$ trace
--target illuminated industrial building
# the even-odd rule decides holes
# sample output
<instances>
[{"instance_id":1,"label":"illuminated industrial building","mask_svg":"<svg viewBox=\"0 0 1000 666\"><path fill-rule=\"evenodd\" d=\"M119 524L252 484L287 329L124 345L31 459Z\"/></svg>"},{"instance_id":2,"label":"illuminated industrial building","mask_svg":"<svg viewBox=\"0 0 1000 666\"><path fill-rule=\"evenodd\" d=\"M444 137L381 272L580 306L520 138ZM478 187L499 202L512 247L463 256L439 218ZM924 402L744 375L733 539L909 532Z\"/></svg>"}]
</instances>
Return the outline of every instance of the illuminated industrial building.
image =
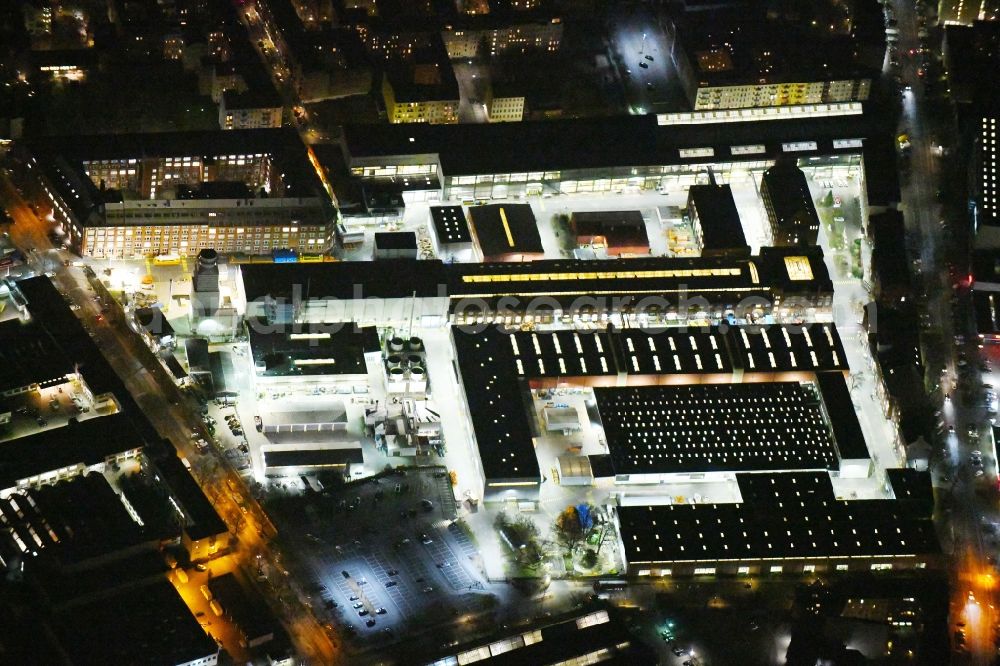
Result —
<instances>
[{"instance_id":1,"label":"illuminated industrial building","mask_svg":"<svg viewBox=\"0 0 1000 666\"><path fill-rule=\"evenodd\" d=\"M899 196L891 170L880 168L893 158L891 138L878 130L878 120L873 110L862 106L846 108L828 106L810 111L799 106L797 113L773 114L783 121L760 123L754 114L720 118L636 116L615 118L556 120L539 123L509 123L389 126L372 133L368 125L344 126L344 160L349 174L361 187L381 187L400 192L404 202L445 200L472 201L582 193L637 193L702 183L709 167L720 184L733 183L754 171L764 171L780 159L794 160L804 168L825 167L842 168L859 176L863 165L869 207L893 205ZM351 193L337 191L339 201L350 200ZM489 146L490 150L468 150L476 145Z\"/></svg>"},{"instance_id":2,"label":"illuminated industrial building","mask_svg":"<svg viewBox=\"0 0 1000 666\"><path fill-rule=\"evenodd\" d=\"M39 186L53 205L53 213L77 253L98 258L127 258L165 254L194 256L203 249L214 249L221 253L267 254L288 248L302 253L325 253L333 241L333 210L298 138L291 130L260 129L243 131L172 133L117 136L111 141L103 137L41 140L29 147Z\"/></svg>"}]
</instances>

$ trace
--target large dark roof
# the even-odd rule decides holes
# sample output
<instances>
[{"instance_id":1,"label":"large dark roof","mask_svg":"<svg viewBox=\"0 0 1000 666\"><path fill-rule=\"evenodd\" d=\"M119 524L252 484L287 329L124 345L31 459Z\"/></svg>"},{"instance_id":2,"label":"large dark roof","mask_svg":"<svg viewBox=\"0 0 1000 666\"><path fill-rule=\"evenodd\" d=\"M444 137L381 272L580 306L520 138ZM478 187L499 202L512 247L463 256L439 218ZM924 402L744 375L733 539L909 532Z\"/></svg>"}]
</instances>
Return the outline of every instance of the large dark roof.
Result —
<instances>
[{"instance_id":1,"label":"large dark roof","mask_svg":"<svg viewBox=\"0 0 1000 666\"><path fill-rule=\"evenodd\" d=\"M803 472L799 473L761 473L736 475L742 497L741 503L617 507L625 556L629 564L806 557L893 556L936 553L940 551L933 523L929 520L910 518L896 500L869 500L847 501L835 499L828 473Z\"/></svg>"},{"instance_id":2,"label":"large dark roof","mask_svg":"<svg viewBox=\"0 0 1000 666\"><path fill-rule=\"evenodd\" d=\"M766 191L779 227L787 228L796 226L819 227L819 220L804 172L791 160L782 160L763 172L761 188Z\"/></svg>"},{"instance_id":3,"label":"large dark roof","mask_svg":"<svg viewBox=\"0 0 1000 666\"><path fill-rule=\"evenodd\" d=\"M164 480L171 490L177 502L185 512L191 521L183 527L191 540L197 541L203 538L226 533L228 528L178 456L170 452L156 461L156 467L163 476Z\"/></svg>"},{"instance_id":4,"label":"large dark roof","mask_svg":"<svg viewBox=\"0 0 1000 666\"><path fill-rule=\"evenodd\" d=\"M743 250L750 253L730 185L700 184L689 187L689 203L697 215L705 250Z\"/></svg>"},{"instance_id":5,"label":"large dark roof","mask_svg":"<svg viewBox=\"0 0 1000 666\"><path fill-rule=\"evenodd\" d=\"M371 261L281 264L245 264L240 266L245 296L250 301L265 297L290 299L297 289L300 299L345 299L375 297L382 298L428 297L436 295L439 287L446 279L441 262L433 260L419 262L409 259L386 259L375 262ZM360 287L359 293L354 287Z\"/></svg>"},{"instance_id":6,"label":"large dark roof","mask_svg":"<svg viewBox=\"0 0 1000 666\"><path fill-rule=\"evenodd\" d=\"M914 513L923 517L930 518L933 512L935 501L931 474L929 470L920 471L910 468L890 468L885 470L887 479L892 489L895 499L905 507L909 507Z\"/></svg>"},{"instance_id":7,"label":"large dark roof","mask_svg":"<svg viewBox=\"0 0 1000 666\"><path fill-rule=\"evenodd\" d=\"M833 430L833 436L841 459L866 459L870 457L864 436L846 380L842 372L822 372L817 375L817 383L826 412Z\"/></svg>"},{"instance_id":8,"label":"large dark roof","mask_svg":"<svg viewBox=\"0 0 1000 666\"><path fill-rule=\"evenodd\" d=\"M891 290L901 291L904 295L909 291L911 283L910 269L906 250L907 244L903 214L899 211L891 210L871 215L869 221L868 228L872 241L871 261L875 280L883 294Z\"/></svg>"},{"instance_id":9,"label":"large dark roof","mask_svg":"<svg viewBox=\"0 0 1000 666\"><path fill-rule=\"evenodd\" d=\"M144 536L139 524L134 521L109 483L100 473L92 473L54 484L22 490L0 501L0 512L5 528L0 534L0 567L10 567L17 557L34 554L53 556L62 566L70 569L75 565L88 566L97 558L134 547L147 540L151 547L156 541L155 537ZM29 550L22 555L21 544ZM30 568L32 558L25 557Z\"/></svg>"},{"instance_id":10,"label":"large dark roof","mask_svg":"<svg viewBox=\"0 0 1000 666\"><path fill-rule=\"evenodd\" d=\"M749 384L702 384L670 386L596 387L594 393L616 475L722 471L739 471L836 468L837 454L814 391L794 382Z\"/></svg>"},{"instance_id":11,"label":"large dark roof","mask_svg":"<svg viewBox=\"0 0 1000 666\"><path fill-rule=\"evenodd\" d=\"M72 663L82 666L135 663L139 654L143 663L152 666L169 666L186 663L218 653L218 648L213 639L206 633L174 587L165 579L161 578L155 582L143 585L123 587L109 595L100 595L83 603L70 606L60 613L55 624L57 632L70 655Z\"/></svg>"},{"instance_id":12,"label":"large dark roof","mask_svg":"<svg viewBox=\"0 0 1000 666\"><path fill-rule=\"evenodd\" d=\"M378 336L374 327L358 327L352 323L331 323L278 326L250 319L247 326L252 357L258 376L281 376L366 374L365 353L380 350Z\"/></svg>"},{"instance_id":13,"label":"large dark roof","mask_svg":"<svg viewBox=\"0 0 1000 666\"><path fill-rule=\"evenodd\" d=\"M264 453L265 464L267 468L324 467L341 467L353 464L361 464L363 460L362 450L358 448L347 448L345 449L293 449L271 450Z\"/></svg>"},{"instance_id":14,"label":"large dark roof","mask_svg":"<svg viewBox=\"0 0 1000 666\"><path fill-rule=\"evenodd\" d=\"M59 136L40 136L29 139L29 148L44 154L58 154L72 160L101 160L126 158L204 156L213 156L264 152L284 154L290 145L302 147L302 143L295 131L287 128L270 129L162 132L127 134L106 134Z\"/></svg>"},{"instance_id":15,"label":"large dark roof","mask_svg":"<svg viewBox=\"0 0 1000 666\"><path fill-rule=\"evenodd\" d=\"M729 327L727 337L732 351L734 364L748 372L848 370L847 358L835 324L831 323L812 323L803 325L786 325Z\"/></svg>"},{"instance_id":16,"label":"large dark roof","mask_svg":"<svg viewBox=\"0 0 1000 666\"><path fill-rule=\"evenodd\" d=\"M391 298L449 296L454 299L473 296L489 298L508 294L525 295L597 295L601 294L658 295L671 297L704 295L714 303L736 303L746 296L772 297L776 293L832 293L833 285L819 248L801 249L763 248L758 256L733 258L672 258L656 257L589 261L557 260L485 264L459 263L445 264L439 260L415 261L405 259L374 262L330 262L318 264L245 264L240 267L246 298L251 301L265 297L290 299L295 291L302 300L326 298L349 299L365 297ZM808 276L793 278L785 261L789 257L804 257L803 264L808 267Z\"/></svg>"},{"instance_id":17,"label":"large dark roof","mask_svg":"<svg viewBox=\"0 0 1000 666\"><path fill-rule=\"evenodd\" d=\"M718 328L677 327L646 331L638 329L626 329L617 331L612 338L620 371L635 375L656 375L726 373L732 372L733 367L724 337Z\"/></svg>"},{"instance_id":18,"label":"large dark roof","mask_svg":"<svg viewBox=\"0 0 1000 666\"><path fill-rule=\"evenodd\" d=\"M415 232L407 231L397 231L395 232L374 232L374 241L376 249L393 250L417 250L417 240Z\"/></svg>"},{"instance_id":19,"label":"large dark roof","mask_svg":"<svg viewBox=\"0 0 1000 666\"><path fill-rule=\"evenodd\" d=\"M64 364L70 364L78 370L93 393L97 395L112 393L141 438L141 443L161 442L161 438L134 400L126 387L49 279L43 276L17 281L16 286L26 301L33 324L51 340L50 353L62 355Z\"/></svg>"},{"instance_id":20,"label":"large dark roof","mask_svg":"<svg viewBox=\"0 0 1000 666\"><path fill-rule=\"evenodd\" d=\"M816 372L848 369L846 359L835 323L806 325L726 326L724 332L718 327L660 327L598 330L526 332L498 330L480 345L482 355L491 356L495 345L504 347L512 353L516 374L522 378L575 377L626 374L633 375L727 374L739 369L748 372L770 373L791 371Z\"/></svg>"},{"instance_id":21,"label":"large dark roof","mask_svg":"<svg viewBox=\"0 0 1000 666\"><path fill-rule=\"evenodd\" d=\"M451 327L461 382L468 404L476 441L486 480L519 479L539 481L541 476L532 441L532 429L528 419L524 395L527 389L525 383L517 379L513 371L515 364L511 348L497 328L491 327L479 333L465 332L457 327ZM482 352L487 348L493 352L489 357Z\"/></svg>"},{"instance_id":22,"label":"large dark roof","mask_svg":"<svg viewBox=\"0 0 1000 666\"><path fill-rule=\"evenodd\" d=\"M278 623L260 593L242 586L232 572L209 579L208 585L213 597L217 599L227 615L229 615L248 641L253 641L275 631Z\"/></svg>"},{"instance_id":23,"label":"large dark roof","mask_svg":"<svg viewBox=\"0 0 1000 666\"><path fill-rule=\"evenodd\" d=\"M612 248L624 246L643 246L648 247L649 243L645 221L640 211L634 210L624 211L596 211L574 212L571 217L571 225L574 232L577 236L603 236L606 240L608 246Z\"/></svg>"},{"instance_id":24,"label":"large dark roof","mask_svg":"<svg viewBox=\"0 0 1000 666\"><path fill-rule=\"evenodd\" d=\"M433 124L348 125L343 128L347 154L354 159L411 155L439 155L442 173L447 176L684 164L706 164L715 162L774 159L788 154L783 148L784 143L816 142L818 148L794 153L797 157L858 153L858 148L841 144L833 145L835 140L864 138L865 142L891 130L880 127L884 122L877 109L866 105L863 115L792 119L778 121L677 125L659 125L655 115L513 123L468 124ZM711 157L680 157L680 149L709 148L715 152ZM732 152L732 146L765 145L764 153L748 155Z\"/></svg>"},{"instance_id":25,"label":"large dark roof","mask_svg":"<svg viewBox=\"0 0 1000 666\"><path fill-rule=\"evenodd\" d=\"M467 219L462 206L430 206L430 212L435 235L441 245L472 243L471 235Z\"/></svg>"},{"instance_id":26,"label":"large dark roof","mask_svg":"<svg viewBox=\"0 0 1000 666\"><path fill-rule=\"evenodd\" d=\"M573 331L565 330L540 333L514 332L507 335L494 330L488 345L498 344L503 345L503 338L507 337L507 347L512 355L515 371L518 377L555 377L615 375L617 366L609 336L603 332ZM491 352L484 352L488 358Z\"/></svg>"},{"instance_id":27,"label":"large dark roof","mask_svg":"<svg viewBox=\"0 0 1000 666\"><path fill-rule=\"evenodd\" d=\"M543 378L630 375L697 375L734 372L732 344L726 340L732 335L742 340L741 327L731 327L727 335L714 328L699 329L678 327L647 331L635 329L600 331L558 331L536 332L507 331L497 326L490 326L479 332L468 332L459 327L452 328L461 380L468 401L479 452L488 478L508 478L518 473L532 475L538 470L531 441L533 431L523 402L528 381ZM746 327L751 341L766 330L770 339L784 339L784 326ZM802 371L831 369L821 350L817 367L801 366ZM840 342L834 324L816 325L827 328L834 347L840 349ZM836 458L835 451L820 462L812 461L808 467L833 466ZM761 363L758 372L785 372L785 364L774 367ZM748 384L743 390L753 394L756 387L768 384ZM787 452L787 459L795 458L795 452ZM740 350L740 363L746 354ZM533 467L526 468L528 458Z\"/></svg>"},{"instance_id":28,"label":"large dark roof","mask_svg":"<svg viewBox=\"0 0 1000 666\"><path fill-rule=\"evenodd\" d=\"M485 258L495 257L507 254L542 254L543 249L537 223L530 204L493 204L489 205L470 207L471 227Z\"/></svg>"},{"instance_id":29,"label":"large dark roof","mask_svg":"<svg viewBox=\"0 0 1000 666\"><path fill-rule=\"evenodd\" d=\"M146 443L125 414L120 414L91 418L82 421L70 420L65 427L46 429L31 435L0 443L0 488L9 488L19 480L79 463L89 466L104 462L107 457L142 447Z\"/></svg>"},{"instance_id":30,"label":"large dark roof","mask_svg":"<svg viewBox=\"0 0 1000 666\"><path fill-rule=\"evenodd\" d=\"M45 384L54 380L63 382L66 376L74 371L73 362L62 352L57 343L42 326L31 320L13 319L0 323L0 389L5 390L22 387L35 383Z\"/></svg>"}]
</instances>

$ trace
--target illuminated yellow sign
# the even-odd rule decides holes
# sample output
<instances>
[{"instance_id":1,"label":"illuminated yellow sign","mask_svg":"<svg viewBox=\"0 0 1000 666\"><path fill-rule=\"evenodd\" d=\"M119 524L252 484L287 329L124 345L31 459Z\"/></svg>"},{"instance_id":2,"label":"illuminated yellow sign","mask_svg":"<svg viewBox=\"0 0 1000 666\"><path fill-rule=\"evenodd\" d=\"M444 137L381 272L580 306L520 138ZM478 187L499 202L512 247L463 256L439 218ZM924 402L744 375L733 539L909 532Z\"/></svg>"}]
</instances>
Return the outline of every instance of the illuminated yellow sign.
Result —
<instances>
[{"instance_id":1,"label":"illuminated yellow sign","mask_svg":"<svg viewBox=\"0 0 1000 666\"><path fill-rule=\"evenodd\" d=\"M809 259L804 256L788 256L784 258L785 267L790 280L797 281L802 281L813 280L814 278Z\"/></svg>"}]
</instances>

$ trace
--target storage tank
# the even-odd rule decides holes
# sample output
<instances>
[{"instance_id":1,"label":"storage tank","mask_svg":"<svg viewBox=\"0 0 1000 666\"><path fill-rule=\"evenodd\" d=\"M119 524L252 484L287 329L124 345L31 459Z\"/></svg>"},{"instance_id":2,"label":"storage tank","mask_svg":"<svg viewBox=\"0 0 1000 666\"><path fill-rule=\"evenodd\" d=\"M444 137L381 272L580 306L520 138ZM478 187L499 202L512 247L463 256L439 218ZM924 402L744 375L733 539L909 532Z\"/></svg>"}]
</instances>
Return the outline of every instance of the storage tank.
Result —
<instances>
[{"instance_id":1,"label":"storage tank","mask_svg":"<svg viewBox=\"0 0 1000 666\"><path fill-rule=\"evenodd\" d=\"M387 364L390 369L395 368L400 368L404 365L404 360L402 356L397 354L394 354L387 357Z\"/></svg>"},{"instance_id":2,"label":"storage tank","mask_svg":"<svg viewBox=\"0 0 1000 666\"><path fill-rule=\"evenodd\" d=\"M405 380L406 372L403 368L399 367L389 368L388 377L390 381L400 381Z\"/></svg>"},{"instance_id":3,"label":"storage tank","mask_svg":"<svg viewBox=\"0 0 1000 666\"><path fill-rule=\"evenodd\" d=\"M390 351L395 352L401 352L404 347L404 342L402 338L398 337L395 337L389 340L389 347Z\"/></svg>"},{"instance_id":4,"label":"storage tank","mask_svg":"<svg viewBox=\"0 0 1000 666\"><path fill-rule=\"evenodd\" d=\"M422 339L418 337L414 336L414 337L409 338L409 349L412 351L423 351L423 346Z\"/></svg>"},{"instance_id":5,"label":"storage tank","mask_svg":"<svg viewBox=\"0 0 1000 666\"><path fill-rule=\"evenodd\" d=\"M414 354L409 354L406 358L408 365L413 366L417 366L421 365L422 361L422 356Z\"/></svg>"},{"instance_id":6,"label":"storage tank","mask_svg":"<svg viewBox=\"0 0 1000 666\"><path fill-rule=\"evenodd\" d=\"M419 365L412 365L409 370L411 378L417 381L422 381L425 377L426 373L424 368Z\"/></svg>"}]
</instances>

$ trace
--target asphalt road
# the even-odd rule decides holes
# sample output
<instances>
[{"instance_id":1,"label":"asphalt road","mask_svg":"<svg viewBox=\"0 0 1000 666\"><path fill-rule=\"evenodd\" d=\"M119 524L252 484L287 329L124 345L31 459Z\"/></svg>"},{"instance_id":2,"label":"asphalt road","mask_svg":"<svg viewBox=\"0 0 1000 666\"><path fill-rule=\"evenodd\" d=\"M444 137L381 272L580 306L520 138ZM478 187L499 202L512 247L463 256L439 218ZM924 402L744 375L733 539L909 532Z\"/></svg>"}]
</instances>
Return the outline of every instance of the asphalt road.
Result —
<instances>
[{"instance_id":1,"label":"asphalt road","mask_svg":"<svg viewBox=\"0 0 1000 666\"><path fill-rule=\"evenodd\" d=\"M979 382L978 375L959 372L953 339L963 321L961 317L961 298L953 298L955 277L946 259L958 251L953 242L956 235L964 233L967 225L963 219L944 219L937 193L941 179L940 163L934 149L935 131L922 81L918 75L919 55L910 56L910 50L919 48L918 17L912 2L897 0L892 4L898 22L900 71L904 84L909 84L913 90L903 93L903 111L900 130L910 136L909 174L902 181L903 209L908 230L919 235L923 286L926 296L926 310L944 342L945 360L941 379L942 391L954 396L944 404L943 419L955 432L949 435L944 456L935 466L937 483L950 485L949 507L941 535L944 549L952 552L953 579L952 630L964 629L965 645L961 646L955 637L956 661L978 664L993 663L995 611L994 583L984 574L990 569L982 531L982 522L986 511L992 511L991 500L994 496L986 479L996 479L995 461L987 460L984 476L977 478L969 461L970 453L981 444L967 433L969 426L984 423L982 400L963 401L960 397L964 382ZM944 127L941 136L957 134L952 128Z\"/></svg>"}]
</instances>

